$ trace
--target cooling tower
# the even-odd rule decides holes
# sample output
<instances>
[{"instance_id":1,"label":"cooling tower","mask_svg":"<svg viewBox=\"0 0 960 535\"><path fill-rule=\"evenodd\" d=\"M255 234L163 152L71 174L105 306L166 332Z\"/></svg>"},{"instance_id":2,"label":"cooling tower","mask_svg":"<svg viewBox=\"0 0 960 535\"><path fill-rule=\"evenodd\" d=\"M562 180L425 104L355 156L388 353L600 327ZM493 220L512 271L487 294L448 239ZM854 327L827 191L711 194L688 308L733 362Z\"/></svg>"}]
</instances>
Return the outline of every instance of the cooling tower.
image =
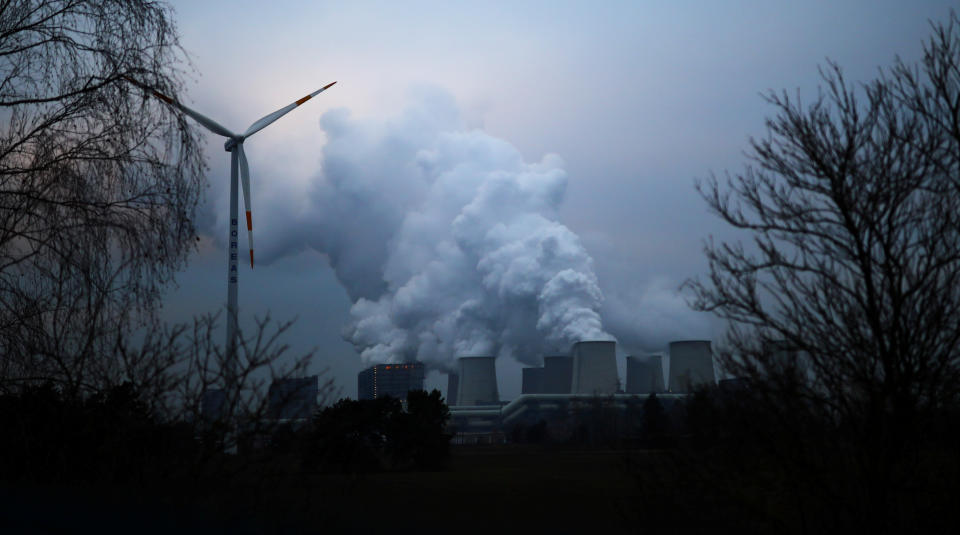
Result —
<instances>
[{"instance_id":1,"label":"cooling tower","mask_svg":"<svg viewBox=\"0 0 960 535\"><path fill-rule=\"evenodd\" d=\"M532 368L522 368L522 394L539 394L543 393L544 381L544 368L536 367Z\"/></svg>"},{"instance_id":2,"label":"cooling tower","mask_svg":"<svg viewBox=\"0 0 960 535\"><path fill-rule=\"evenodd\" d=\"M626 368L627 372L626 385L626 392L629 394L639 394L660 393L664 391L662 360L661 355L654 355L646 357L642 357L630 356L626 358Z\"/></svg>"},{"instance_id":3,"label":"cooling tower","mask_svg":"<svg viewBox=\"0 0 960 535\"><path fill-rule=\"evenodd\" d=\"M453 406L457 404L457 397L459 385L459 376L454 373L448 373L448 384L447 391L446 402L448 406Z\"/></svg>"},{"instance_id":4,"label":"cooling tower","mask_svg":"<svg viewBox=\"0 0 960 535\"><path fill-rule=\"evenodd\" d=\"M546 356L544 360L543 393L550 394L567 394L571 393L572 381L573 358L569 356Z\"/></svg>"},{"instance_id":5,"label":"cooling tower","mask_svg":"<svg viewBox=\"0 0 960 535\"><path fill-rule=\"evenodd\" d=\"M495 364L495 357L460 357L459 362L459 387L457 397L457 404L461 406L484 405L490 405L499 403Z\"/></svg>"},{"instance_id":6,"label":"cooling tower","mask_svg":"<svg viewBox=\"0 0 960 535\"><path fill-rule=\"evenodd\" d=\"M711 346L710 341L702 340L694 340L690 341L676 341L669 344L670 363L669 382L669 392L682 393L689 392L691 387L706 383L715 384L715 378Z\"/></svg>"},{"instance_id":7,"label":"cooling tower","mask_svg":"<svg viewBox=\"0 0 960 535\"><path fill-rule=\"evenodd\" d=\"M573 359L573 365L572 394L615 394L619 388L619 381L617 371L615 353L615 342L609 341L582 341L574 344L571 351Z\"/></svg>"}]
</instances>

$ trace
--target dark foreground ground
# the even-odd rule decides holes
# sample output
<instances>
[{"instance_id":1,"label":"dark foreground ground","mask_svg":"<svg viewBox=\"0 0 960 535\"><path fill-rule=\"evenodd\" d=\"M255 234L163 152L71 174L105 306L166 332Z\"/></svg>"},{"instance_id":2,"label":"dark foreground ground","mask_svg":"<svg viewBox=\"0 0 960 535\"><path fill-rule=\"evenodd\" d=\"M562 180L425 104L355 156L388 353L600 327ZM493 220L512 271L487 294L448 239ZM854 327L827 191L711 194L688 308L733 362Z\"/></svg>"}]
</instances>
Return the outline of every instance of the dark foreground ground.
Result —
<instances>
[{"instance_id":1,"label":"dark foreground ground","mask_svg":"<svg viewBox=\"0 0 960 535\"><path fill-rule=\"evenodd\" d=\"M276 470L244 470L241 475L226 482L198 484L190 489L140 489L136 492L111 490L95 491L64 488L55 490L2 489L0 513L4 533L388 533L594 533L640 532L642 513L638 501L635 458L657 453L602 450L575 450L520 446L454 447L447 470L434 472L401 472L354 475L301 474L292 469L279 476Z\"/></svg>"}]
</instances>

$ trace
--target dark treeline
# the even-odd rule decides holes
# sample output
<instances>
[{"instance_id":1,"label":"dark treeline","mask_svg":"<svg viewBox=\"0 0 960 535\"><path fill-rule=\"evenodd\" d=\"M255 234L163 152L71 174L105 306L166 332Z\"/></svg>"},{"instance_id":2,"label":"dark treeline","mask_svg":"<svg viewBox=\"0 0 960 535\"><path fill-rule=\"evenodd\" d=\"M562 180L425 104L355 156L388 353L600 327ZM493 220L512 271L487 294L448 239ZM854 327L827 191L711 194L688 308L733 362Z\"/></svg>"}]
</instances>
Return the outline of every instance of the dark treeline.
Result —
<instances>
[{"instance_id":1,"label":"dark treeline","mask_svg":"<svg viewBox=\"0 0 960 535\"><path fill-rule=\"evenodd\" d=\"M598 397L571 412L511 427L507 435L511 443L542 447L544 452L609 450L623 457L623 468L636 482L635 494L622 516L627 524L682 533L710 531L748 533L820 533L840 531L860 532L881 516L891 529L907 532L946 532L956 524L955 502L960 495L960 404L943 404L936 410L918 412L900 437L884 445L863 440L859 415L839 417L828 407L803 398L800 386L758 379L697 388L687 399L664 405L654 393L617 408L610 398ZM889 483L878 487L877 472ZM877 510L877 499L882 499L887 509Z\"/></svg>"},{"instance_id":2,"label":"dark treeline","mask_svg":"<svg viewBox=\"0 0 960 535\"><path fill-rule=\"evenodd\" d=\"M438 389L429 393L422 391L409 391L406 402L388 396L370 400L341 399L331 406L319 410L310 425L295 429L289 425L281 427L273 435L271 447L274 452L295 454L304 470L310 472L361 473L395 470L435 470L444 468L448 458L451 435L447 433L449 411Z\"/></svg>"},{"instance_id":3,"label":"dark treeline","mask_svg":"<svg viewBox=\"0 0 960 535\"><path fill-rule=\"evenodd\" d=\"M153 485L164 480L183 480L206 477L228 477L242 470L246 463L252 471L291 456L298 462L289 469L303 473L359 473L393 470L433 470L443 468L449 455L448 410L439 391L411 391L405 403L390 397L362 401L343 399L317 411L312 419L256 426L244 431L218 421L167 420L153 413L130 382L83 399L68 397L50 384L23 389L17 393L0 395L0 481L6 484L66 484L73 483ZM232 442L223 435L236 433L237 453L226 455L223 446ZM230 458L231 471L213 469L225 460Z\"/></svg>"},{"instance_id":4,"label":"dark treeline","mask_svg":"<svg viewBox=\"0 0 960 535\"><path fill-rule=\"evenodd\" d=\"M79 501L94 511L100 508L142 511L128 521L139 522L163 521L180 530L198 519L209 528L232 530L249 520L256 528L251 532L270 532L284 525L295 532L309 531L302 514L292 514L284 508L294 504L304 508L320 492L342 490L344 481L310 479L330 475L445 469L448 458L450 436L446 431L449 413L439 392L411 391L405 403L389 397L366 401L343 399L316 412L311 420L260 422L256 425L237 425L224 421L171 419L153 411L130 382L83 398L68 395L49 383L0 395L0 493L19 499L38 492L28 506L46 502L51 511L61 511ZM65 528L56 515L20 517L5 504L0 515L22 532ZM74 527L92 528L101 521L92 516ZM100 529L127 531L129 523ZM314 518L336 513L324 509L313 514ZM309 479L317 490L302 491ZM224 451L231 444L237 445L234 452Z\"/></svg>"},{"instance_id":5,"label":"dark treeline","mask_svg":"<svg viewBox=\"0 0 960 535\"><path fill-rule=\"evenodd\" d=\"M904 428L897 442L910 445L890 454L890 445L864 442L858 417L840 418L778 385L775 390L756 385L727 392L718 388L702 388L692 395L665 428L656 451L634 450L628 461L638 485L638 509L630 513L651 526L671 527L685 533L703 530L729 530L741 533L792 533L861 532L882 518L891 532L949 532L957 521L955 505L960 492L960 405L946 406L916 416L910 429ZM876 472L881 472L885 484L878 486ZM876 505L880 498L887 508L880 511ZM874 463L881 454L885 460L880 467Z\"/></svg>"},{"instance_id":6,"label":"dark treeline","mask_svg":"<svg viewBox=\"0 0 960 535\"><path fill-rule=\"evenodd\" d=\"M657 449L673 446L686 427L685 403L673 401L665 403L654 393L644 396L635 396L625 401L617 400L610 396L597 396L589 400L570 405L567 409L544 414L538 419L512 424L505 430L508 442L515 444L545 445L552 448L629 450L634 449Z\"/></svg>"},{"instance_id":7,"label":"dark treeline","mask_svg":"<svg viewBox=\"0 0 960 535\"><path fill-rule=\"evenodd\" d=\"M201 444L194 437L193 426L185 422L161 422L138 397L138 393L128 383L83 399L69 398L49 384L24 389L16 394L0 395L0 472L4 483L22 485L84 483L110 484L147 483L164 477L185 476L199 458Z\"/></svg>"},{"instance_id":8,"label":"dark treeline","mask_svg":"<svg viewBox=\"0 0 960 535\"><path fill-rule=\"evenodd\" d=\"M765 97L775 113L766 120L764 135L750 140L744 170L700 182L698 188L711 212L746 238L746 243L710 240L703 246L709 266L707 277L690 281L694 307L725 320L729 327L718 356L723 371L747 382L749 388L731 401L704 394L688 403L691 427L703 447L683 449L690 455L676 458L675 480L687 482L683 496L725 500L701 506L731 512L721 504L748 506L736 515L770 531L897 533L923 531L940 532L957 523L949 510L957 498L957 412L960 405L960 19L954 11L945 22L934 21L917 65L896 58L873 79L858 84L847 81L840 66L832 62L821 70L821 89L811 98L771 90Z\"/></svg>"}]
</instances>

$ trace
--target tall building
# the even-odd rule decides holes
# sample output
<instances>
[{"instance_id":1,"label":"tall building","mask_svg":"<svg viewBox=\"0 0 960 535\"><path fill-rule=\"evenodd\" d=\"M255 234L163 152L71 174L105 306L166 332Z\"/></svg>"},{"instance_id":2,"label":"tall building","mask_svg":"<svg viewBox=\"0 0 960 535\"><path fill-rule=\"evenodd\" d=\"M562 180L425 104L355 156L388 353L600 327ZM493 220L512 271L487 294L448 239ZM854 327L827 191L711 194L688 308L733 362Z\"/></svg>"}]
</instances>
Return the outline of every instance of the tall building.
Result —
<instances>
[{"instance_id":1,"label":"tall building","mask_svg":"<svg viewBox=\"0 0 960 535\"><path fill-rule=\"evenodd\" d=\"M424 382L424 365L418 361L413 363L389 364L380 364L364 370L358 374L358 399L363 400L375 399L379 397L388 396L402 400L407 398L407 393L412 390L422 390Z\"/></svg>"},{"instance_id":2,"label":"tall building","mask_svg":"<svg viewBox=\"0 0 960 535\"><path fill-rule=\"evenodd\" d=\"M314 375L303 378L293 378L274 381L269 388L268 397L268 412L271 418L278 419L310 419L317 406L318 386L318 376Z\"/></svg>"}]
</instances>

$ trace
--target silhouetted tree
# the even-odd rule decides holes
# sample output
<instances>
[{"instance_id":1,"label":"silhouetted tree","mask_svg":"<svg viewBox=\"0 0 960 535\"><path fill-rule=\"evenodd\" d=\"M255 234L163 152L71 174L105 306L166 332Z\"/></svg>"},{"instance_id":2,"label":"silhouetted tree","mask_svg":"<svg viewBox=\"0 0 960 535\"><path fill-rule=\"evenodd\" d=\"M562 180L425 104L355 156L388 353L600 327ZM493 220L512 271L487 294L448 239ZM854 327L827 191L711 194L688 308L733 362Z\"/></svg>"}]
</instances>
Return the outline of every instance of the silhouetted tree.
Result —
<instances>
[{"instance_id":1,"label":"silhouetted tree","mask_svg":"<svg viewBox=\"0 0 960 535\"><path fill-rule=\"evenodd\" d=\"M412 391L408 392L406 414L404 420L405 433L409 442L409 458L418 469L438 469L443 467L449 455L449 443L452 436L447 433L446 427L450 417L449 410L439 390L434 389L429 393L423 390Z\"/></svg>"},{"instance_id":2,"label":"silhouetted tree","mask_svg":"<svg viewBox=\"0 0 960 535\"><path fill-rule=\"evenodd\" d=\"M751 166L721 182L715 177L697 186L710 208L727 223L752 235L752 245L708 242L705 248L710 270L709 281L690 281L697 310L710 311L729 321L728 352L720 356L725 371L750 380L750 389L778 411L791 402L791 414L817 418L836 430L833 454L842 456L851 468L847 486L827 486L819 495L822 500L844 503L852 525L880 530L914 527L903 511L906 488L914 488L923 440L934 413L956 404L960 391L960 102L960 22L954 12L948 23L935 26L918 68L899 61L870 83L851 87L833 63L821 73L825 87L811 104L778 92L767 95L777 114L767 121L768 136L750 141ZM802 466L826 452L812 450L787 461L797 463L790 475L813 485Z\"/></svg>"},{"instance_id":3,"label":"silhouetted tree","mask_svg":"<svg viewBox=\"0 0 960 535\"><path fill-rule=\"evenodd\" d=\"M307 437L304 452L304 463L308 469L316 469L346 472L364 472L388 469L437 469L442 467L448 457L450 436L446 431L446 423L449 418L449 411L439 391L435 390L429 393L423 391L412 391L408 393L406 410L400 400L386 396L371 400L342 399L317 413L312 430Z\"/></svg>"},{"instance_id":4,"label":"silhouetted tree","mask_svg":"<svg viewBox=\"0 0 960 535\"><path fill-rule=\"evenodd\" d=\"M179 45L171 7L164 2L141 0L0 0L0 458L0 488L14 481L32 484L152 482L173 475L214 478L220 486L250 466L246 458L225 454L243 442L270 435L276 423L266 417L266 388L273 380L304 374L310 355L291 357L281 339L290 324L270 325L266 318L242 336L234 356L213 342L217 316L203 316L185 324L165 325L156 318L162 292L185 263L196 242L195 212L204 190L201 140L195 128L177 111L143 92L144 85L175 98L182 97L188 58ZM204 415L200 405L205 392L215 391L223 394L221 410ZM188 478L176 481L177 494L199 493Z\"/></svg>"},{"instance_id":5,"label":"silhouetted tree","mask_svg":"<svg viewBox=\"0 0 960 535\"><path fill-rule=\"evenodd\" d=\"M170 7L163 3L135 0L12 0L0 5L0 229L0 390L8 390L26 382L56 381L69 396L93 389L107 377L114 383L122 382L111 358L116 337L152 321L162 288L183 265L195 242L194 212L202 193L202 162L199 136L183 117L123 79L130 76L172 95L180 95L186 54L180 49Z\"/></svg>"},{"instance_id":6,"label":"silhouetted tree","mask_svg":"<svg viewBox=\"0 0 960 535\"><path fill-rule=\"evenodd\" d=\"M198 452L191 427L176 423L164 423L151 413L130 383L111 388L82 401L66 396L51 384L27 387L19 392L0 395L0 427L3 431L0 441L0 484L18 483L27 485L77 483L136 484L156 481L189 472Z\"/></svg>"},{"instance_id":7,"label":"silhouetted tree","mask_svg":"<svg viewBox=\"0 0 960 535\"><path fill-rule=\"evenodd\" d=\"M119 352L120 361L128 358L134 363L128 371L132 380L117 385L107 385L84 397L73 396L58 383L28 384L14 392L0 393L0 486L13 480L34 484L73 482L82 483L143 482L200 472L225 478L249 468L242 463L230 462L230 472L224 472L224 451L233 450L245 439L277 435L278 422L268 418L269 400L266 386L275 380L303 374L312 354L297 358L286 356L287 348L279 342L290 323L272 327L264 320L253 334L240 337L237 359L228 367L226 352L211 341L217 325L210 317L197 319L189 331L184 325L164 328L165 337L153 332L152 337L137 346L135 357ZM222 405L216 415L203 414L203 394L213 388L223 394ZM330 382L321 385L320 395L329 394Z\"/></svg>"},{"instance_id":8,"label":"silhouetted tree","mask_svg":"<svg viewBox=\"0 0 960 535\"><path fill-rule=\"evenodd\" d=\"M361 400L341 399L331 406L320 410L314 420L314 429L309 437L306 448L304 462L308 468L346 472L359 472L376 471L382 469L386 463L386 444L392 417L401 411L400 400L385 396L372 400Z\"/></svg>"},{"instance_id":9,"label":"silhouetted tree","mask_svg":"<svg viewBox=\"0 0 960 535\"><path fill-rule=\"evenodd\" d=\"M665 410L655 393L650 393L644 402L642 408L641 424L642 434L648 445L658 446L662 445L664 435L669 431L669 420Z\"/></svg>"}]
</instances>

